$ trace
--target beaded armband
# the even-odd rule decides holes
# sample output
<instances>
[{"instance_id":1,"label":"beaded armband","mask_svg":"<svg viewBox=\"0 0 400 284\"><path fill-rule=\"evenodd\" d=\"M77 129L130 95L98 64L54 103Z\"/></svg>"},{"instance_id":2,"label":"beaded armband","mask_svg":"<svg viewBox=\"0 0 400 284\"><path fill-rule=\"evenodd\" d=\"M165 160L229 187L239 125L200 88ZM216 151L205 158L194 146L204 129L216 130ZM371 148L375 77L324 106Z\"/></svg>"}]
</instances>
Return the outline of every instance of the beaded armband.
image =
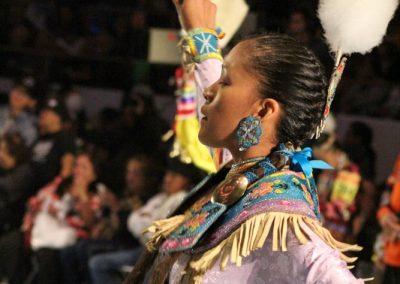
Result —
<instances>
[{"instance_id":1,"label":"beaded armband","mask_svg":"<svg viewBox=\"0 0 400 284\"><path fill-rule=\"evenodd\" d=\"M216 30L205 28L197 28L190 31L181 41L179 45L182 55L182 60L186 70L189 72L193 71L194 63L199 63L204 61L210 58L214 58L222 61L223 60L220 49L217 41L225 35L220 28Z\"/></svg>"}]
</instances>

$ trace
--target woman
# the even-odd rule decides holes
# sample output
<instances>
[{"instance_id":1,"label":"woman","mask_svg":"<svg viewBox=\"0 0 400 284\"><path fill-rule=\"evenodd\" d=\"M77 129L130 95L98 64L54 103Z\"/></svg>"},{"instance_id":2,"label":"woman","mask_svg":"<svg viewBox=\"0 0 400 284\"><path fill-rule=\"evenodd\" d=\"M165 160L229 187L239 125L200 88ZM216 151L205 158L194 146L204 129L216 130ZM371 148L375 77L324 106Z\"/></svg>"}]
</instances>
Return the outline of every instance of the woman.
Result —
<instances>
[{"instance_id":1,"label":"woman","mask_svg":"<svg viewBox=\"0 0 400 284\"><path fill-rule=\"evenodd\" d=\"M119 200L112 192L105 190L100 190L99 194L101 211L102 213L98 221L92 228L89 238L81 240L73 246L65 248L61 253L61 259L64 272L64 283L80 283L88 279L87 265L90 258L97 254L103 254L111 251L131 249L139 247L139 242L132 237L126 224L130 213L139 209L149 198L155 191L159 179L152 160L146 156L142 155L138 155L129 159L126 166L125 188L123 197Z\"/></svg>"},{"instance_id":2,"label":"woman","mask_svg":"<svg viewBox=\"0 0 400 284\"><path fill-rule=\"evenodd\" d=\"M201 111L203 115L199 137L202 142L208 146L228 149L233 157L233 165L225 167L196 187L177 210L174 217L154 223L148 230L155 233L147 248L159 253L147 253L136 266L126 283L140 283L144 276L143 271L150 267L147 277L148 283L163 283L170 272L170 283L361 283L348 270L344 261L346 257L338 252L359 248L335 241L326 229L321 227L316 191L312 175L312 164L307 160L311 155L309 150L297 151L307 139L313 136L321 122L326 102L326 83L320 63L310 51L287 36L275 35L263 35L244 40L234 47L225 59L221 77L218 81L204 91L205 103ZM207 77L207 72L218 69L217 34L214 30L216 6L207 0L184 0L182 5L178 5L182 22L186 30L190 31L183 44L186 54L196 64L197 78Z\"/></svg>"},{"instance_id":3,"label":"woman","mask_svg":"<svg viewBox=\"0 0 400 284\"><path fill-rule=\"evenodd\" d=\"M96 164L93 158L89 154L83 153L77 156L73 171L73 177L65 180L64 181L60 175L51 183L40 190L37 195L29 200L28 212L25 216L24 223L25 236L29 237L31 247L35 255L39 265L37 277L38 283L58 283L60 280L60 270L59 255L62 250L76 243L78 240L87 238L91 234L91 229L96 224L100 210L100 198L94 185L97 178Z\"/></svg>"}]
</instances>

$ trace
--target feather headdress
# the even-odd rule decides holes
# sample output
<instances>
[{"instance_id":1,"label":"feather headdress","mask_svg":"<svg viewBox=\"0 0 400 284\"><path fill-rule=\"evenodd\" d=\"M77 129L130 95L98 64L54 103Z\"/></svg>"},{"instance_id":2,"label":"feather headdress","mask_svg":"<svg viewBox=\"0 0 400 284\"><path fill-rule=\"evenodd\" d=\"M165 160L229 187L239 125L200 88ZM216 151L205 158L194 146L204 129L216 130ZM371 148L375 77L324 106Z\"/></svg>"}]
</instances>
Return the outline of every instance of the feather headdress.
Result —
<instances>
[{"instance_id":1,"label":"feather headdress","mask_svg":"<svg viewBox=\"0 0 400 284\"><path fill-rule=\"evenodd\" d=\"M340 80L344 69L347 56L353 53L358 53L365 54L380 44L386 32L388 25L394 14L399 3L399 0L320 0L318 10L318 14L325 33L325 38L330 48L335 54L335 65L329 85L326 106L322 121L315 134L317 139L325 126L326 119L329 114L336 88Z\"/></svg>"}]
</instances>

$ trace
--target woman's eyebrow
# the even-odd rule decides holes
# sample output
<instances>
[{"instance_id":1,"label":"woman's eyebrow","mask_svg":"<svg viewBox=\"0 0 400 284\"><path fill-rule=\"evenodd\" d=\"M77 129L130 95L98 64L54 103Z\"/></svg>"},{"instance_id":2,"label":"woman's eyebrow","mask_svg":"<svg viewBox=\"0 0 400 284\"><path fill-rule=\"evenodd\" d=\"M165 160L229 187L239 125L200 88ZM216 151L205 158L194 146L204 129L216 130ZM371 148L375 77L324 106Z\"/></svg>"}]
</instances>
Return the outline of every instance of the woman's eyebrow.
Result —
<instances>
[{"instance_id":1,"label":"woman's eyebrow","mask_svg":"<svg viewBox=\"0 0 400 284\"><path fill-rule=\"evenodd\" d=\"M228 68L229 70L229 65L225 63L222 65L221 73L221 77L225 75L226 75Z\"/></svg>"}]
</instances>

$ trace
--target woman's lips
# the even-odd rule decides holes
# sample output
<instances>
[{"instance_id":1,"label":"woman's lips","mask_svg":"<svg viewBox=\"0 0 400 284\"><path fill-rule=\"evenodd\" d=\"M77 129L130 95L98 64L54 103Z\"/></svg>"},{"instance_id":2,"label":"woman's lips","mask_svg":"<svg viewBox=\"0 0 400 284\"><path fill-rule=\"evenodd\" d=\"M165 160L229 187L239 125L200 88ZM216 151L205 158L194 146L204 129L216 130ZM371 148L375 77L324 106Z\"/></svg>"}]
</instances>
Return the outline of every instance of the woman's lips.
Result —
<instances>
[{"instance_id":1,"label":"woman's lips","mask_svg":"<svg viewBox=\"0 0 400 284\"><path fill-rule=\"evenodd\" d=\"M200 121L202 124L206 122L207 122L208 118L207 120L207 117L203 116L205 117L202 117Z\"/></svg>"}]
</instances>

